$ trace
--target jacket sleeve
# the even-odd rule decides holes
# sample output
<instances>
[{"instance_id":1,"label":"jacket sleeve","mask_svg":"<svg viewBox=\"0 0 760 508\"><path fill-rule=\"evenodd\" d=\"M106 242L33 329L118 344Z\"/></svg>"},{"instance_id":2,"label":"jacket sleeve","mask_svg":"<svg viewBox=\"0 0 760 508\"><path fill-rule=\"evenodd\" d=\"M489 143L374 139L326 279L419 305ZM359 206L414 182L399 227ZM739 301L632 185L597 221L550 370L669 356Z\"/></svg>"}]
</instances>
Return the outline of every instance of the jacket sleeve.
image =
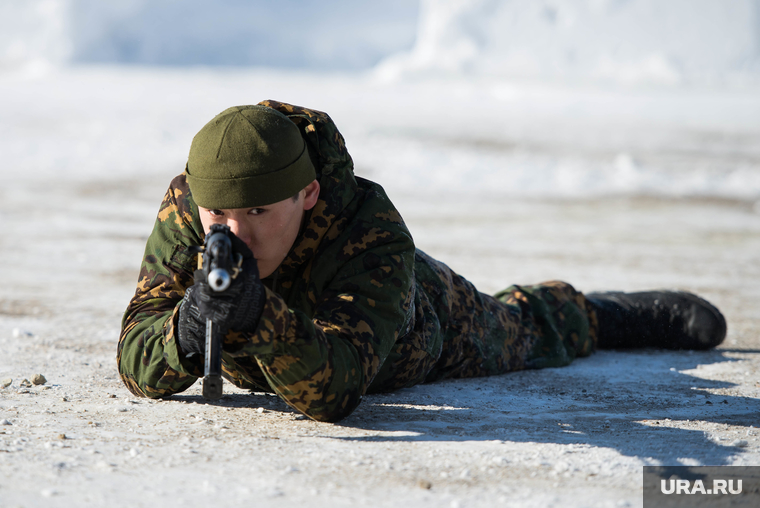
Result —
<instances>
[{"instance_id":1,"label":"jacket sleeve","mask_svg":"<svg viewBox=\"0 0 760 508\"><path fill-rule=\"evenodd\" d=\"M178 308L186 288L192 284L193 256L190 252L189 246L201 244L201 227L196 213L192 213L188 189L182 176L174 179L163 200L152 232L147 242L136 291L127 308L122 321L122 329L118 345L117 360L120 376L127 387L134 395L155 398L165 396L185 390L202 374L195 366L182 364L174 332Z\"/></svg>"},{"instance_id":2,"label":"jacket sleeve","mask_svg":"<svg viewBox=\"0 0 760 508\"><path fill-rule=\"evenodd\" d=\"M336 242L341 248L320 254L321 259L327 258L340 267L316 299L312 316L288 306L280 296L268 290L265 308L257 330L252 334L226 337L225 352L233 357L253 355L272 389L288 404L313 419L320 421L337 421L349 415L357 406L399 337L408 325L412 293L414 244L405 227L396 229L364 224L347 234L347 242Z\"/></svg>"}]
</instances>

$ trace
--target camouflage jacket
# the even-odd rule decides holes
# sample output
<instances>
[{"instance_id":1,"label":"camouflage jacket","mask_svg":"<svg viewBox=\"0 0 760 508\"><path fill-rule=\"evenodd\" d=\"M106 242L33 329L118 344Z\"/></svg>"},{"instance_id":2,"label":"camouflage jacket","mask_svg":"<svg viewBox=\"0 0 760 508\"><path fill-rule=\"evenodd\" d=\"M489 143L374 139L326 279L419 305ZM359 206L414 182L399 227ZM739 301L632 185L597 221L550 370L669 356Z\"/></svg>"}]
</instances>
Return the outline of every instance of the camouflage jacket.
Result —
<instances>
[{"instance_id":1,"label":"camouflage jacket","mask_svg":"<svg viewBox=\"0 0 760 508\"><path fill-rule=\"evenodd\" d=\"M437 355L428 337L412 330L415 292L414 275L415 246L404 221L379 185L353 175L353 164L341 136L328 114L266 100L263 104L279 110L297 124L308 143L321 186L319 201L308 214L299 237L276 273L264 280L268 297L257 331L251 334L229 333L225 338L223 365L224 376L239 387L274 391L289 404L315 420L335 421L349 414L368 390L387 390L423 381ZM204 236L197 209L183 174L173 180L163 200L145 251L135 295L124 314L118 350L118 364L121 377L131 392L138 396L163 397L187 389L203 373L183 359L177 344L176 331L179 305L187 287L193 284L193 272L198 262L189 248L202 244Z\"/></svg>"}]
</instances>

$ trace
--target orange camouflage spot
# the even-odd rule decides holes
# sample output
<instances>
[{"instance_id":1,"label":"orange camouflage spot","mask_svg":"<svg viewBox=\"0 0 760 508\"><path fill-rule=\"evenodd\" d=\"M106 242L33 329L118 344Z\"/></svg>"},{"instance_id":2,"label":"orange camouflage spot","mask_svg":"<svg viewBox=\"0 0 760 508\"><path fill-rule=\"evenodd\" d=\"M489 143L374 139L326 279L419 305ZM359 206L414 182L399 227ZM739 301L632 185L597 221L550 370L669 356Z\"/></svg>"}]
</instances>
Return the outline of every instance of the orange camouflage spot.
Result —
<instances>
[{"instance_id":1,"label":"orange camouflage spot","mask_svg":"<svg viewBox=\"0 0 760 508\"><path fill-rule=\"evenodd\" d=\"M173 213L174 216L174 223L182 229L185 227L182 217L177 206L174 202L170 202L167 207L160 210L158 214L158 218L161 222L165 222L169 221Z\"/></svg>"}]
</instances>

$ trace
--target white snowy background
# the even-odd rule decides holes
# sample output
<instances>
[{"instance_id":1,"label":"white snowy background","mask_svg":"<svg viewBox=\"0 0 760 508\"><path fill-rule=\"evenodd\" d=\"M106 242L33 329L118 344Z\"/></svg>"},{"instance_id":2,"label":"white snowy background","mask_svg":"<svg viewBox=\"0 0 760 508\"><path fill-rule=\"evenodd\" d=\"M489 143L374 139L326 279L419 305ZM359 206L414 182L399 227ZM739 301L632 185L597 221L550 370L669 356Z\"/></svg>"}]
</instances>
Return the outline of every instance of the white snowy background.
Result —
<instances>
[{"instance_id":1,"label":"white snowy background","mask_svg":"<svg viewBox=\"0 0 760 508\"><path fill-rule=\"evenodd\" d=\"M508 202L523 199L587 199L633 197L728 199L760 211L760 0L541 0L439 0L374 2L285 0L281 1L130 0L103 2L92 0L3 0L0 6L0 146L11 195L38 192L40 182L114 182L143 180L138 187L157 203L169 179L183 170L191 138L214 115L232 105L255 103L268 98L328 111L344 134L358 174L380 182L405 215L420 247L439 253L449 241L447 231L437 233L418 218L453 217L467 209L477 218L502 213ZM496 277L481 263L457 259L448 247L447 260L489 292L501 288L511 275ZM493 245L510 246L510 236L496 237L485 221L473 217L463 232L474 237L490 237ZM640 286L648 282L622 279L605 285ZM141 224L149 229L151 207ZM550 274L565 279L581 274ZM592 280L592 287L605 286L604 281Z\"/></svg>"},{"instance_id":2,"label":"white snowy background","mask_svg":"<svg viewBox=\"0 0 760 508\"><path fill-rule=\"evenodd\" d=\"M212 116L228 106L271 98L329 111L343 131L358 167L392 188L429 192L496 193L505 196L598 196L612 193L678 196L715 196L753 200L760 197L757 133L760 125L760 4L755 0L578 0L556 1L440 0L372 2L283 0L279 1L128 0L105 2L90 0L3 0L0 4L0 85L3 91L0 148L17 172L105 178L138 171L177 173L181 169L192 135Z\"/></svg>"},{"instance_id":3,"label":"white snowy background","mask_svg":"<svg viewBox=\"0 0 760 508\"><path fill-rule=\"evenodd\" d=\"M339 0L0 0L0 377L15 380L0 395L0 506L205 506L221 500L230 506L290 506L308 497L314 506L640 506L642 465L758 464L760 289L760 0L388 0L383 2ZM158 404L130 398L116 375L114 357L121 313L132 295L143 248L168 181L182 171L192 136L220 110L269 98L327 111L344 134L358 174L382 183L404 216L418 244L490 293L511 284L561 278L584 290L677 287L695 291L715 302L726 314L730 332L722 349L706 353L602 352L565 368L414 387L385 397L370 395L344 425L331 426L302 421L266 396L236 394L223 406L198 404L197 390ZM47 376L46 387L22 388L18 381L39 371Z\"/></svg>"}]
</instances>

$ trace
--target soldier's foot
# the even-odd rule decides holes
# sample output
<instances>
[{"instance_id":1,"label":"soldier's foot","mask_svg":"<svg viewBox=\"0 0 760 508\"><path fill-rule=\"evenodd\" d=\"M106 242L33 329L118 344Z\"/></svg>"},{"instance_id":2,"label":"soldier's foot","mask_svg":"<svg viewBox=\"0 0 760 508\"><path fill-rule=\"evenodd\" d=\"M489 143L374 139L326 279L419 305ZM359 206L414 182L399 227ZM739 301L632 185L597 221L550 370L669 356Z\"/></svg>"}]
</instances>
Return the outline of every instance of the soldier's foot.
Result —
<instances>
[{"instance_id":1,"label":"soldier's foot","mask_svg":"<svg viewBox=\"0 0 760 508\"><path fill-rule=\"evenodd\" d=\"M599 325L597 346L600 349L653 347L668 349L692 349L701 350L713 348L724 340L727 328L725 319L717 308L705 300L691 293L676 291L651 291L634 293L610 292L585 294L587 299L596 311Z\"/></svg>"}]
</instances>

